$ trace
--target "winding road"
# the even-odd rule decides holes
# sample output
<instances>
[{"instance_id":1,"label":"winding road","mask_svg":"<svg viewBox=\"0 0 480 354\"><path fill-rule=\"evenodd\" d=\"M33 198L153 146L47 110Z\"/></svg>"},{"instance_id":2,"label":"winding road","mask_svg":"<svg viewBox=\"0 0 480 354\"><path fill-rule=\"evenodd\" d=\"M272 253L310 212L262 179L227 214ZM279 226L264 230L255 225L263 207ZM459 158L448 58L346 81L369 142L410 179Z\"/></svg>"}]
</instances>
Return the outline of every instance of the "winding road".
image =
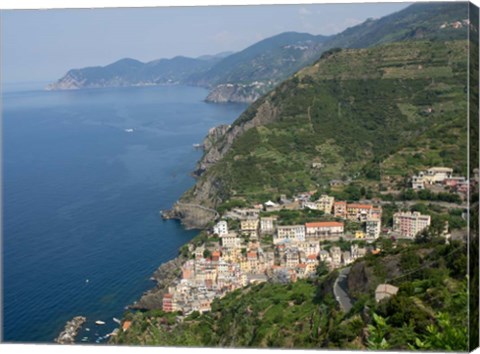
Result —
<instances>
[{"instance_id":1,"label":"winding road","mask_svg":"<svg viewBox=\"0 0 480 354\"><path fill-rule=\"evenodd\" d=\"M347 313L353 306L351 298L348 294L348 290L347 277L350 271L350 267L346 267L348 268L341 269L337 278L334 284L333 290L335 297L341 308L343 312Z\"/></svg>"}]
</instances>

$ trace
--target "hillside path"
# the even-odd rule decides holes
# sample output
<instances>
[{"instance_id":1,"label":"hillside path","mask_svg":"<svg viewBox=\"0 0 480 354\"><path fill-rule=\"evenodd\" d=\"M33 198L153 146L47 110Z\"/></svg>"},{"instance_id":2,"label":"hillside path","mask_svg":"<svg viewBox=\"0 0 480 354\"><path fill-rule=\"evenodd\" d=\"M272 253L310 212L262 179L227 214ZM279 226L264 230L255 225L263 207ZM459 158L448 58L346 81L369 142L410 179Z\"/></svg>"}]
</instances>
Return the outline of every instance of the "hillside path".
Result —
<instances>
[{"instance_id":1,"label":"hillside path","mask_svg":"<svg viewBox=\"0 0 480 354\"><path fill-rule=\"evenodd\" d=\"M340 271L338 276L334 284L333 290L335 297L341 308L346 314L353 306L352 301L348 293L347 277L350 271L350 266L341 270Z\"/></svg>"}]
</instances>

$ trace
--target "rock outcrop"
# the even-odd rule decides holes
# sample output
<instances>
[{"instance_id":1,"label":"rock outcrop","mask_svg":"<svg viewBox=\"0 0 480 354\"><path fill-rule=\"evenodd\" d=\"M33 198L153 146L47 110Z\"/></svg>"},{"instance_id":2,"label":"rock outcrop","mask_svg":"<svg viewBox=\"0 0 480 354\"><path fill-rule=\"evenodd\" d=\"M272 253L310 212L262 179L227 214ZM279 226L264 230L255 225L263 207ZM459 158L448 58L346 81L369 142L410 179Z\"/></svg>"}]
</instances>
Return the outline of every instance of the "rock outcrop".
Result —
<instances>
[{"instance_id":1,"label":"rock outcrop","mask_svg":"<svg viewBox=\"0 0 480 354\"><path fill-rule=\"evenodd\" d=\"M234 124L226 129L226 126L220 126L210 131L205 140L204 145L204 155L198 163L195 173L198 177L221 159L229 150L235 140L251 128L274 122L278 114L278 110L271 104L270 100L264 100L260 105L253 104L243 115L239 117L240 120L246 115L254 112L252 119L244 120L237 124ZM209 143L205 144L206 140Z\"/></svg>"},{"instance_id":2,"label":"rock outcrop","mask_svg":"<svg viewBox=\"0 0 480 354\"><path fill-rule=\"evenodd\" d=\"M215 209L209 208L199 204L183 203L179 201L175 204L171 210L162 211L162 217L165 219L178 219L182 222L183 226L187 229L203 229L210 222L218 218L219 214Z\"/></svg>"},{"instance_id":3,"label":"rock outcrop","mask_svg":"<svg viewBox=\"0 0 480 354\"><path fill-rule=\"evenodd\" d=\"M221 103L233 102L242 103L251 103L258 99L265 91L264 86L257 83L248 85L238 84L221 84L215 87L208 95L205 100L206 102Z\"/></svg>"},{"instance_id":4,"label":"rock outcrop","mask_svg":"<svg viewBox=\"0 0 480 354\"><path fill-rule=\"evenodd\" d=\"M138 302L130 306L131 309L144 310L161 309L162 307L163 296L168 292L168 287L172 285L175 280L180 276L181 266L185 260L180 257L178 257L170 261L161 265L154 273L152 277L158 284L152 289L144 293Z\"/></svg>"},{"instance_id":5,"label":"rock outcrop","mask_svg":"<svg viewBox=\"0 0 480 354\"><path fill-rule=\"evenodd\" d=\"M72 319L72 320L67 322L64 329L55 340L56 343L63 344L74 344L75 338L78 333L78 332L82 325L86 322L86 318L81 316L77 316Z\"/></svg>"}]
</instances>

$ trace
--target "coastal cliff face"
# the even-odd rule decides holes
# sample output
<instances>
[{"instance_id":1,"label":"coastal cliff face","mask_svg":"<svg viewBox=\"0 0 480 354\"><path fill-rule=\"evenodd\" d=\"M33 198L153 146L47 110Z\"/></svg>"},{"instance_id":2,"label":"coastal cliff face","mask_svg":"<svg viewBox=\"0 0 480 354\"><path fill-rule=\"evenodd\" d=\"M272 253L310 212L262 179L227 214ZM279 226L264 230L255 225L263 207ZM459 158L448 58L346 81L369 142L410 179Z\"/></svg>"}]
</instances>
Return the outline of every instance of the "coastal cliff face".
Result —
<instances>
[{"instance_id":1,"label":"coastal cliff face","mask_svg":"<svg viewBox=\"0 0 480 354\"><path fill-rule=\"evenodd\" d=\"M235 102L240 103L251 103L257 100L266 90L265 85L259 83L255 83L250 85L236 84L222 84L215 87L208 95L205 100L206 102L219 103Z\"/></svg>"},{"instance_id":2,"label":"coastal cliff face","mask_svg":"<svg viewBox=\"0 0 480 354\"><path fill-rule=\"evenodd\" d=\"M47 85L46 90L66 90L79 89L85 87L86 79L86 78L75 75L71 72L68 72L63 78L54 83Z\"/></svg>"},{"instance_id":3,"label":"coastal cliff face","mask_svg":"<svg viewBox=\"0 0 480 354\"><path fill-rule=\"evenodd\" d=\"M255 127L264 125L275 121L278 114L278 109L272 105L270 99L264 99L261 103L252 105L237 119L236 123L230 126L222 125L211 130L205 139L204 144L204 154L198 163L195 172L195 176L200 176L211 167L224 157L231 147L235 140L241 136L247 131ZM254 115L252 119L242 119L242 117Z\"/></svg>"},{"instance_id":4,"label":"coastal cliff face","mask_svg":"<svg viewBox=\"0 0 480 354\"><path fill-rule=\"evenodd\" d=\"M168 287L172 285L175 279L179 278L181 265L186 260L179 256L172 260L161 265L154 273L152 277L157 284L154 288L144 293L138 302L129 307L132 309L141 310L150 310L162 308L163 297L168 291Z\"/></svg>"},{"instance_id":5,"label":"coastal cliff face","mask_svg":"<svg viewBox=\"0 0 480 354\"><path fill-rule=\"evenodd\" d=\"M171 210L164 212L164 217L179 219L186 228L203 228L219 215L213 210L228 198L229 191L223 180L217 177L217 171L210 171L229 151L235 141L252 128L268 124L275 121L279 113L278 107L273 106L268 96L260 103L253 103L239 118L232 126L222 125L211 129L204 141L204 155L197 164L194 174L198 179L194 187L184 194ZM206 170L210 173L205 174Z\"/></svg>"}]
</instances>

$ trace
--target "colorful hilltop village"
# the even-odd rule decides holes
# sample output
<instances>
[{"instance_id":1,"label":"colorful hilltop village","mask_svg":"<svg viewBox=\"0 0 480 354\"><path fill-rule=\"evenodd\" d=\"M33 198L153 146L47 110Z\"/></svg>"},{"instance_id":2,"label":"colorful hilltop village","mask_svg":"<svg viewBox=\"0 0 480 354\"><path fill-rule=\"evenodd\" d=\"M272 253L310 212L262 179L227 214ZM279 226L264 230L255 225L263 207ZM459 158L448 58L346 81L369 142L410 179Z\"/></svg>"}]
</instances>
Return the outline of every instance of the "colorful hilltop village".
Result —
<instances>
[{"instance_id":1,"label":"colorful hilltop village","mask_svg":"<svg viewBox=\"0 0 480 354\"><path fill-rule=\"evenodd\" d=\"M313 192L305 192L297 195L290 200L283 195L277 203L270 201L247 208L237 208L227 211L208 233L209 239L213 241L197 246L189 245L190 259L182 265L180 278L169 288L163 299L163 311L168 312L180 311L186 315L195 311L204 312L210 311L212 301L234 290L251 284L271 280L287 282L310 277L315 275L318 267L322 264L330 270L346 266L369 253L375 254L382 251L373 244L381 235L402 239L414 239L416 235L430 226L431 217L417 212L400 211L393 214L393 228L382 227L382 207L371 202L361 203L349 203L345 201L335 201L334 197L324 194L312 202ZM452 171L444 168L428 169L428 171L412 180L413 188L420 189L415 183L423 183L423 186L444 184L452 179ZM318 221L308 222L301 224L285 225L278 212L285 210L304 210L307 209L321 211ZM345 226L349 221L361 225L361 229L346 231ZM338 242L344 242L343 247L339 247ZM448 238L448 228L444 235ZM344 241L349 241L347 248Z\"/></svg>"}]
</instances>

